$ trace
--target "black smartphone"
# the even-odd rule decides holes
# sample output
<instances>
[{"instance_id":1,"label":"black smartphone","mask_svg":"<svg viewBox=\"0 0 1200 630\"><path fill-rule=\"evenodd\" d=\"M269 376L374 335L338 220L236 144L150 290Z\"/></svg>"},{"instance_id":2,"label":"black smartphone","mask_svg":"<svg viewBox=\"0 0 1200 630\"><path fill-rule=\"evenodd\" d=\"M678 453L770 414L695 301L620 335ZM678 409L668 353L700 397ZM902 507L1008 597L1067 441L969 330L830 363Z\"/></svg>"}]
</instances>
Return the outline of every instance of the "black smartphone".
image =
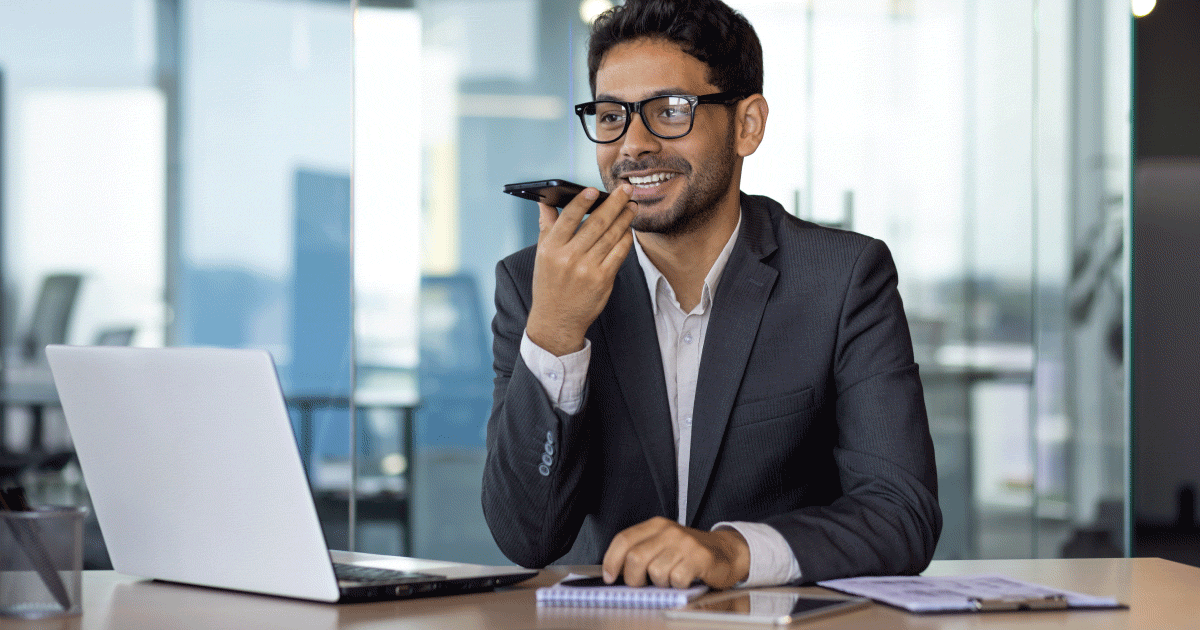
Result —
<instances>
[{"instance_id":1,"label":"black smartphone","mask_svg":"<svg viewBox=\"0 0 1200 630\"><path fill-rule=\"evenodd\" d=\"M503 192L523 198L547 204L559 208L563 207L587 187L561 179L551 179L508 184L504 186ZM608 197L608 193L601 190L599 196L587 212L594 210Z\"/></svg>"},{"instance_id":2,"label":"black smartphone","mask_svg":"<svg viewBox=\"0 0 1200 630\"><path fill-rule=\"evenodd\" d=\"M577 578L569 580L565 580L560 583L561 586L584 587L624 586L623 575L618 575L616 580L611 584L605 583L602 577L589 577Z\"/></svg>"},{"instance_id":3,"label":"black smartphone","mask_svg":"<svg viewBox=\"0 0 1200 630\"><path fill-rule=\"evenodd\" d=\"M603 577L585 577L566 580L559 583L560 586L583 587L605 587L626 586L622 575L618 575L613 583L610 584L603 581ZM700 580L696 578L690 586L693 587L705 584ZM652 582L646 586L654 586Z\"/></svg>"}]
</instances>

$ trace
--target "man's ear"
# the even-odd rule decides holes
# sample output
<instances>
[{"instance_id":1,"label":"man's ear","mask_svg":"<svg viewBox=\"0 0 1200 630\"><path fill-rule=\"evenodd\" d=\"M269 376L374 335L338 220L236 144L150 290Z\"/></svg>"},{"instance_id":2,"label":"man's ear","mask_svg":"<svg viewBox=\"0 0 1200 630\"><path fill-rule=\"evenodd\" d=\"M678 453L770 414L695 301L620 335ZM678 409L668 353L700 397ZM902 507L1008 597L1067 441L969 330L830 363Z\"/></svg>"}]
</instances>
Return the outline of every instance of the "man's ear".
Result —
<instances>
[{"instance_id":1,"label":"man's ear","mask_svg":"<svg viewBox=\"0 0 1200 630\"><path fill-rule=\"evenodd\" d=\"M737 154L742 157L748 156L755 152L764 138L765 126L769 111L767 102L761 94L754 94L744 99L737 104L735 123L736 143Z\"/></svg>"}]
</instances>

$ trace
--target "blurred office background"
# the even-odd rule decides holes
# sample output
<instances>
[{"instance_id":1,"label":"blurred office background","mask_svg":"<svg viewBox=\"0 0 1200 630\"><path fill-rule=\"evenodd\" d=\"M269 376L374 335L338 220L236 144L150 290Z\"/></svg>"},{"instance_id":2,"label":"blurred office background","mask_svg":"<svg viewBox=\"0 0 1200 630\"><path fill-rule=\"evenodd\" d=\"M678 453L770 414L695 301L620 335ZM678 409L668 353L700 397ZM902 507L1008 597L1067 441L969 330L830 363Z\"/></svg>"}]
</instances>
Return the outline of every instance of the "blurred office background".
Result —
<instances>
[{"instance_id":1,"label":"blurred office background","mask_svg":"<svg viewBox=\"0 0 1200 630\"><path fill-rule=\"evenodd\" d=\"M47 342L254 347L272 351L328 539L334 548L505 564L483 522L479 498L486 419L490 408L493 267L498 259L537 240L536 207L498 192L504 183L554 176L598 185L593 146L583 135L570 106L590 98L585 61L587 20L612 3L601 0L57 0L39 3L0 0L0 268L4 386L0 472L52 501L86 503L86 494L38 347ZM945 528L936 555L943 559L1130 555L1135 516L1169 534L1183 521L1179 507L1198 478L1195 455L1166 458L1152 448L1182 448L1158 437L1195 421L1195 405L1153 404L1178 393L1147 389L1131 416L1134 375L1140 338L1178 349L1184 319L1149 334L1129 331L1142 276L1134 261L1178 269L1178 258L1140 257L1133 219L1134 19L1129 0L732 0L757 28L765 49L769 134L745 168L744 191L772 196L800 217L881 237L893 250L922 372L937 454ZM1191 273L1168 276L1166 295L1185 300L1198 279ZM93 527L91 566L103 566L103 544ZM1150 21L1191 0L1161 0ZM1133 483L1133 465L1154 475Z\"/></svg>"}]
</instances>

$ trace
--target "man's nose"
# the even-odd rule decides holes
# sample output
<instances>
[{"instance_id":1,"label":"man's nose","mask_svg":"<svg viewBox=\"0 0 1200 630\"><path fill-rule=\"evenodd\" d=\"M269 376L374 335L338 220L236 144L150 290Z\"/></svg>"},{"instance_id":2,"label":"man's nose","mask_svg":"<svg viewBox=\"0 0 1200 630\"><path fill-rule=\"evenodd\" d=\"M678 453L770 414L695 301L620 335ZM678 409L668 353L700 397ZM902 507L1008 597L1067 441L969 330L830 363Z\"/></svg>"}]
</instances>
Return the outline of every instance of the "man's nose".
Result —
<instances>
[{"instance_id":1,"label":"man's nose","mask_svg":"<svg viewBox=\"0 0 1200 630\"><path fill-rule=\"evenodd\" d=\"M661 147L661 139L651 133L647 127L641 115L633 115L629 125L622 139L622 156L635 159L642 155L657 152Z\"/></svg>"}]
</instances>

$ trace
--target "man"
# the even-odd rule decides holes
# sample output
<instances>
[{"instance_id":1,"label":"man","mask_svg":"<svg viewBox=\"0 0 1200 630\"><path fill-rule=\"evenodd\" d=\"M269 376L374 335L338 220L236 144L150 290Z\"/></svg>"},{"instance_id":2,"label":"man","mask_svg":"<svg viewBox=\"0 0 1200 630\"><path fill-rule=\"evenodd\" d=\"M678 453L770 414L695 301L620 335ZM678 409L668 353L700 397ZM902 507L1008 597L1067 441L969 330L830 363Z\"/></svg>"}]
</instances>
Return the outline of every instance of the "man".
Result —
<instances>
[{"instance_id":1,"label":"man","mask_svg":"<svg viewBox=\"0 0 1200 630\"><path fill-rule=\"evenodd\" d=\"M918 374L889 251L878 240L797 220L770 199L739 194L741 165L763 139L768 110L762 91L761 47L748 21L717 0L631 0L597 19L590 39L589 66L594 101L576 107L589 138L596 142L598 165L610 198L583 221L598 192L588 188L561 211L541 205L539 243L498 263L494 356L495 387L483 484L483 510L499 548L518 565L538 567L551 563L602 564L605 580L682 587L699 578L715 588L814 581L852 575L918 573L928 565L941 528L933 453Z\"/></svg>"}]
</instances>

